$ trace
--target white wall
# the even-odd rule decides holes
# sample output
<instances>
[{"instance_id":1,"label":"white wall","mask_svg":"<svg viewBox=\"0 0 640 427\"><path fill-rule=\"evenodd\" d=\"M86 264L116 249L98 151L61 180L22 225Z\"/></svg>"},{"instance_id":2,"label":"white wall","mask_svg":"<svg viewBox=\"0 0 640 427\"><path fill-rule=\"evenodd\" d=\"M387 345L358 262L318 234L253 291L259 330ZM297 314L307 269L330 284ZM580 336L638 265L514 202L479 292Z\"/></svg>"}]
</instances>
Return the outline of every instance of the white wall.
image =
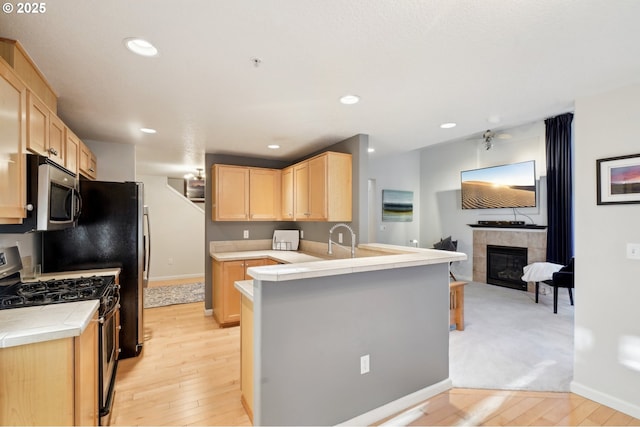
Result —
<instances>
[{"instance_id":1,"label":"white wall","mask_svg":"<svg viewBox=\"0 0 640 427\"><path fill-rule=\"evenodd\" d=\"M370 228L369 239L373 242L410 246L410 240L420 240L420 155L414 151L392 156L377 157L374 152L369 159L369 174L375 181L375 188L371 195L373 196L370 213L374 226ZM393 190L412 191L414 199L413 222L382 222L382 190Z\"/></svg>"},{"instance_id":2,"label":"white wall","mask_svg":"<svg viewBox=\"0 0 640 427\"><path fill-rule=\"evenodd\" d=\"M575 113L576 193L576 285L574 378L571 390L640 419L640 320L638 308L640 301L640 261L626 259L626 243L640 243L640 205L596 205L596 159L640 153L640 102L640 84L601 95L577 100Z\"/></svg>"},{"instance_id":3,"label":"white wall","mask_svg":"<svg viewBox=\"0 0 640 427\"><path fill-rule=\"evenodd\" d=\"M493 139L493 147L486 151L483 139L464 140L427 147L420 151L420 211L420 247L430 247L442 238L451 235L454 240L458 240L458 250L468 255L468 260L454 263L451 268L458 279L471 280L473 253L472 230L467 224L474 224L481 220L520 220L530 223L528 216L537 224L546 225L546 170L544 121L505 130L511 139ZM536 208L517 209L522 214L515 217L512 209L461 210L460 171L517 162L536 160L536 177L545 176L538 184L538 202Z\"/></svg>"},{"instance_id":4,"label":"white wall","mask_svg":"<svg viewBox=\"0 0 640 427\"><path fill-rule=\"evenodd\" d=\"M144 182L145 204L149 206L150 216L152 250L150 272L150 281L188 278L204 277L204 227L205 223L203 210L192 203L167 184L167 177L160 176L139 175L136 180Z\"/></svg>"},{"instance_id":5,"label":"white wall","mask_svg":"<svg viewBox=\"0 0 640 427\"><path fill-rule=\"evenodd\" d=\"M102 181L114 181L118 182L125 181L136 181L136 165L135 145L131 144L108 143L90 140L84 140L85 144L90 148L97 158L97 180Z\"/></svg>"}]
</instances>

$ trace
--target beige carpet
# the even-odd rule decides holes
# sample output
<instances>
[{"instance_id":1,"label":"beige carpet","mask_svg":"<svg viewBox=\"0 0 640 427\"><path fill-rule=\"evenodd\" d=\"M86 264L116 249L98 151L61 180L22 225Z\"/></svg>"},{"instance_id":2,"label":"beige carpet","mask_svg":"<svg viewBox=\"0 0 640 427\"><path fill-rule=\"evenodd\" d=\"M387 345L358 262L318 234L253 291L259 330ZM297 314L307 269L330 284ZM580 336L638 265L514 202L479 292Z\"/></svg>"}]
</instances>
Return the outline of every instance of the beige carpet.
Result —
<instances>
[{"instance_id":1,"label":"beige carpet","mask_svg":"<svg viewBox=\"0 0 640 427\"><path fill-rule=\"evenodd\" d=\"M573 319L574 307L570 306L567 289L559 289L559 314L553 314L553 298L550 287L548 295L541 295L539 304L535 304L535 294L497 286L472 282L465 286L465 331L450 331L450 374L454 387L546 391L568 391L573 372Z\"/></svg>"}]
</instances>

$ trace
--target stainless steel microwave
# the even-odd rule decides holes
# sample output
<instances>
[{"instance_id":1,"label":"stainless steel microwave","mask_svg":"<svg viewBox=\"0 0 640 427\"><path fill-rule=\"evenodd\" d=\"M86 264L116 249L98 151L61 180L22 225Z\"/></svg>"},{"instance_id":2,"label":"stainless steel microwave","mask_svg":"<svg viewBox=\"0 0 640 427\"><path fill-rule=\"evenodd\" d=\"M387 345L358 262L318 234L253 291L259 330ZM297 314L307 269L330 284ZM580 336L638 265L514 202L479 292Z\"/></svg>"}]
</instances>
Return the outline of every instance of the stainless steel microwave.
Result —
<instances>
[{"instance_id":1,"label":"stainless steel microwave","mask_svg":"<svg viewBox=\"0 0 640 427\"><path fill-rule=\"evenodd\" d=\"M11 233L22 233L32 231L39 231L58 230L75 226L81 209L81 197L79 193L78 180L75 174L42 156L27 154L27 214L21 225L0 225L0 232Z\"/></svg>"}]
</instances>

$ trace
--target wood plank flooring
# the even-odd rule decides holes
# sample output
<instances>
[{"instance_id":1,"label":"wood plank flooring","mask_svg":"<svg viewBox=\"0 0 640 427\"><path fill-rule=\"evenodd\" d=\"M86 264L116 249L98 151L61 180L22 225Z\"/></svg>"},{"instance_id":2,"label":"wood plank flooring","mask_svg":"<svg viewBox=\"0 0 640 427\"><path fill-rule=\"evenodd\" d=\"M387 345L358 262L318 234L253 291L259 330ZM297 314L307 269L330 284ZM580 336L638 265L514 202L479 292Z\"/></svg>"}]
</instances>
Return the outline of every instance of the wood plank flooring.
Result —
<instances>
[{"instance_id":1,"label":"wood plank flooring","mask_svg":"<svg viewBox=\"0 0 640 427\"><path fill-rule=\"evenodd\" d=\"M239 327L219 328L212 317L203 316L204 303L194 303L145 309L145 343L142 357L120 360L117 376L115 400L110 425L229 425L246 426L251 424L240 402L240 350ZM539 425L640 425L640 420L571 393L522 392L487 390L453 389L434 397L399 416L379 421L378 425L391 420L393 425L507 425L516 426Z\"/></svg>"}]
</instances>

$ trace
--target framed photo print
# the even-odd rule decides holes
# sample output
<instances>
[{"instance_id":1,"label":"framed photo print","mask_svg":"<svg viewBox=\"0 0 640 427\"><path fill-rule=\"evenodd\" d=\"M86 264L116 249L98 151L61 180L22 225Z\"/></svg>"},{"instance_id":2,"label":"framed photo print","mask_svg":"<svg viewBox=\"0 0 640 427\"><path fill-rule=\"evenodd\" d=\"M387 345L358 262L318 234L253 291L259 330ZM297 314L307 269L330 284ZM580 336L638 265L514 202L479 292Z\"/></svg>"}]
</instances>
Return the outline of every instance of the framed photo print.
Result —
<instances>
[{"instance_id":1,"label":"framed photo print","mask_svg":"<svg viewBox=\"0 0 640 427\"><path fill-rule=\"evenodd\" d=\"M596 160L597 176L597 205L612 204L619 204L640 203L640 154L631 155L601 159Z\"/></svg>"},{"instance_id":2,"label":"framed photo print","mask_svg":"<svg viewBox=\"0 0 640 427\"><path fill-rule=\"evenodd\" d=\"M413 191L386 190L382 190L382 221L399 222L412 222L413 218Z\"/></svg>"}]
</instances>

